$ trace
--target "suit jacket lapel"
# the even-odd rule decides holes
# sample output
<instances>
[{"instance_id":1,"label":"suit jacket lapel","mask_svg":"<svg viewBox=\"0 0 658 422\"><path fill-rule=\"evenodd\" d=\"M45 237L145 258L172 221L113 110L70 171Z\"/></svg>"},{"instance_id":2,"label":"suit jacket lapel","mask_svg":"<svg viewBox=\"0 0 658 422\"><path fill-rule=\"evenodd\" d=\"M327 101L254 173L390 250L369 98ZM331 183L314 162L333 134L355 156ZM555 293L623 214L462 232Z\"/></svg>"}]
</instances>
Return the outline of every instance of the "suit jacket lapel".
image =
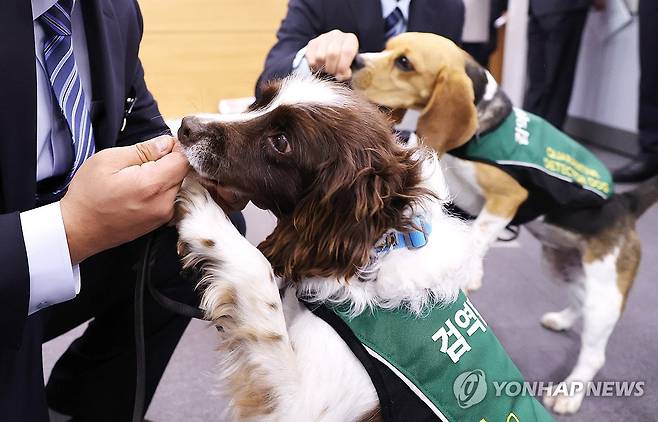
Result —
<instances>
[{"instance_id":1,"label":"suit jacket lapel","mask_svg":"<svg viewBox=\"0 0 658 422\"><path fill-rule=\"evenodd\" d=\"M125 77L125 67L123 61L119 60L112 56L111 52L124 51L124 42L111 1L101 0L89 0L81 3L84 16L92 86L91 115L95 141L97 150L113 146L119 133L125 98L123 93Z\"/></svg>"},{"instance_id":2,"label":"suit jacket lapel","mask_svg":"<svg viewBox=\"0 0 658 422\"><path fill-rule=\"evenodd\" d=\"M30 0L1 0L0 6L0 56L3 63L0 68L0 207L2 212L20 211L32 208L35 204L36 182L36 68L34 46L34 33Z\"/></svg>"},{"instance_id":3,"label":"suit jacket lapel","mask_svg":"<svg viewBox=\"0 0 658 422\"><path fill-rule=\"evenodd\" d=\"M360 52L374 52L383 50L385 45L384 28L384 21L382 17L382 8L380 0L348 0L347 2L352 10L352 15L356 23L359 33L357 34L360 41Z\"/></svg>"}]
</instances>

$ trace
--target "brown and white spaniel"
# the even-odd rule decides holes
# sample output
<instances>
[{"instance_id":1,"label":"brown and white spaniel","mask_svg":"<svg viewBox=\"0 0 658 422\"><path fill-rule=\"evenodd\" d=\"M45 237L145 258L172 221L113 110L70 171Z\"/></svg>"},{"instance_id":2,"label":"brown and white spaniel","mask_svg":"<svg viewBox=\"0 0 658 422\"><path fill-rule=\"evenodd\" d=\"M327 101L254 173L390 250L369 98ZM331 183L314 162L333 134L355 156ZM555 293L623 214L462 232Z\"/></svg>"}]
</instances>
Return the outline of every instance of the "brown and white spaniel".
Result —
<instances>
[{"instance_id":1,"label":"brown and white spaniel","mask_svg":"<svg viewBox=\"0 0 658 422\"><path fill-rule=\"evenodd\" d=\"M473 268L466 225L442 211L447 193L439 166L431 153L420 148L400 146L391 133L389 120L378 109L344 86L312 78L291 77L267 86L262 99L247 113L236 115L201 115L184 119L178 135L186 155L204 183L221 184L225 205L244 205L247 200L274 213L279 222L272 234L256 248L240 235L203 187L193 179L187 180L178 202L181 251L185 265L201 264L205 270L203 306L212 322L221 327L220 372L232 419L267 421L340 421L377 420L378 397L366 370L337 333L298 301L299 296L310 302L348 304L355 315L375 306L389 309L402 306L419 315L427 305L453 300ZM374 244L390 229L411 230L413 216L420 213L431 223L435 239L419 250L397 249L371 265Z\"/></svg>"}]
</instances>

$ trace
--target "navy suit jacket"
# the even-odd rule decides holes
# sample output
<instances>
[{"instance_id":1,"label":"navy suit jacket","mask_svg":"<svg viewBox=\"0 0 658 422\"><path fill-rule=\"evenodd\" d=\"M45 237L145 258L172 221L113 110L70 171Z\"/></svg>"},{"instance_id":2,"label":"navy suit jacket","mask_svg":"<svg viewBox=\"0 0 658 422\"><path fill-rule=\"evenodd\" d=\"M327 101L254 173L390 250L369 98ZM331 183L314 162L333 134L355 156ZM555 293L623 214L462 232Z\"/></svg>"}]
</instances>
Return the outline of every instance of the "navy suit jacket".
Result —
<instances>
[{"instance_id":1,"label":"navy suit jacket","mask_svg":"<svg viewBox=\"0 0 658 422\"><path fill-rule=\"evenodd\" d=\"M289 0L288 11L277 33L277 41L267 56L264 69L258 80L256 90L257 96L261 83L269 80L284 77L292 72L292 63L295 56L311 39L334 29L356 34L359 41L359 52L374 52L383 50L385 46L385 33L380 0ZM412 0L410 4L408 31L437 33L460 43L464 19L464 8L462 0Z\"/></svg>"},{"instance_id":2,"label":"navy suit jacket","mask_svg":"<svg viewBox=\"0 0 658 422\"><path fill-rule=\"evenodd\" d=\"M29 271L19 212L35 208L36 178L36 75L32 11L30 0L1 0L0 5L0 256L0 359L2 349L17 348L21 344L28 310L29 288ZM169 131L159 113L156 103L146 87L142 66L138 58L138 51L143 29L142 19L136 0L86 0L81 2L88 47L92 85L91 114L97 151L119 145L129 145ZM121 131L127 97L135 97L136 101L125 128Z\"/></svg>"}]
</instances>

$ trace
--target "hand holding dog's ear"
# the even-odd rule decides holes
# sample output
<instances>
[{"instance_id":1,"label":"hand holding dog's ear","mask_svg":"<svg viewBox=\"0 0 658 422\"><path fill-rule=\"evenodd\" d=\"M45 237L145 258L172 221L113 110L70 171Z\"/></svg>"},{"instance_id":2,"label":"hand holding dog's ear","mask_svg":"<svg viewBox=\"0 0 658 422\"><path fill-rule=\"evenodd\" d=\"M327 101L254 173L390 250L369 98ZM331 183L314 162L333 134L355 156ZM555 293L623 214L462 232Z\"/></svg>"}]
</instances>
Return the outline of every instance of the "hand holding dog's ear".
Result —
<instances>
[{"instance_id":1,"label":"hand holding dog's ear","mask_svg":"<svg viewBox=\"0 0 658 422\"><path fill-rule=\"evenodd\" d=\"M108 149L95 154L80 167L60 204L72 263L76 264L96 253L135 239L153 230L170 220L173 215L175 197L189 168L186 157L174 148L174 138L163 136L131 146Z\"/></svg>"},{"instance_id":2,"label":"hand holding dog's ear","mask_svg":"<svg viewBox=\"0 0 658 422\"><path fill-rule=\"evenodd\" d=\"M339 81L349 80L352 76L352 72L350 67L352 62L358 53L359 43L355 34L349 33L345 33L339 30L333 30L315 38L308 43L305 55L311 70L323 72L332 75Z\"/></svg>"}]
</instances>

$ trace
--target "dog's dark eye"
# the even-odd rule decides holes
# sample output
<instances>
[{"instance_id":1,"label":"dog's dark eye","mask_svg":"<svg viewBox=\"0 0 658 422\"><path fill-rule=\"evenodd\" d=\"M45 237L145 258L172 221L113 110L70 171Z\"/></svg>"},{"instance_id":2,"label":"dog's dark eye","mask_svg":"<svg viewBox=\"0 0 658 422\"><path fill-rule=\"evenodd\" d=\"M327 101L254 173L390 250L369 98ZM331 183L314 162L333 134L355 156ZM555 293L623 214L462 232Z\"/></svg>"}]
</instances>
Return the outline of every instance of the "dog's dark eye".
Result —
<instances>
[{"instance_id":1,"label":"dog's dark eye","mask_svg":"<svg viewBox=\"0 0 658 422\"><path fill-rule=\"evenodd\" d=\"M291 148L289 142L284 134L278 134L269 138L269 142L270 142L273 148L282 154L286 154L290 152Z\"/></svg>"},{"instance_id":2,"label":"dog's dark eye","mask_svg":"<svg viewBox=\"0 0 658 422\"><path fill-rule=\"evenodd\" d=\"M410 61L406 56L403 55L398 57L395 61L395 65L401 70L405 72L409 72L414 70L414 68Z\"/></svg>"}]
</instances>

